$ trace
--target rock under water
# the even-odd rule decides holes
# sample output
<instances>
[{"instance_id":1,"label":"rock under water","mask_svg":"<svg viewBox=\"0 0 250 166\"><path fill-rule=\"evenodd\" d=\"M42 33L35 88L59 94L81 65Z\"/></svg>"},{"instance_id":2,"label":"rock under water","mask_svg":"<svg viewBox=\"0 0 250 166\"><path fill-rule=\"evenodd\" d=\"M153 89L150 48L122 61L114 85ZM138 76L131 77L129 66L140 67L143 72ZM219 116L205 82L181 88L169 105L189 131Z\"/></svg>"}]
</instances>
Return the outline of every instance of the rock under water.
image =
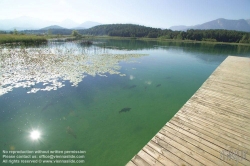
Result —
<instances>
[{"instance_id":1,"label":"rock under water","mask_svg":"<svg viewBox=\"0 0 250 166\"><path fill-rule=\"evenodd\" d=\"M160 84L159 84L155 87L160 87L162 85Z\"/></svg>"},{"instance_id":2,"label":"rock under water","mask_svg":"<svg viewBox=\"0 0 250 166\"><path fill-rule=\"evenodd\" d=\"M119 113L126 112L131 110L131 108L127 107L124 108L119 111Z\"/></svg>"}]
</instances>

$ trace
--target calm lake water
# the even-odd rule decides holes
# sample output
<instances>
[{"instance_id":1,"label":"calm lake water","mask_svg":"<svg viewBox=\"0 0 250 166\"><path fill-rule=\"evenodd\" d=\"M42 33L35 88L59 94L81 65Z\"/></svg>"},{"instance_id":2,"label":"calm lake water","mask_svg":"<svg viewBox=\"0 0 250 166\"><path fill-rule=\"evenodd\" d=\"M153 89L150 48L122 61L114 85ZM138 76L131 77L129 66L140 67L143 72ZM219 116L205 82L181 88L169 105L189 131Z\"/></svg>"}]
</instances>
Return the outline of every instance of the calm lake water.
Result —
<instances>
[{"instance_id":1,"label":"calm lake water","mask_svg":"<svg viewBox=\"0 0 250 166\"><path fill-rule=\"evenodd\" d=\"M250 56L250 47L246 46L216 45L201 44L127 40L96 40L91 47L82 46L78 43L53 43L37 48L1 48L0 55L1 60L0 91L0 145L2 150L81 150L86 151L84 165L94 166L103 165L112 166L125 165L161 128L183 105L195 92L209 76L228 55L243 56ZM37 140L32 140L29 133L33 130L41 131L41 137Z\"/></svg>"}]
</instances>

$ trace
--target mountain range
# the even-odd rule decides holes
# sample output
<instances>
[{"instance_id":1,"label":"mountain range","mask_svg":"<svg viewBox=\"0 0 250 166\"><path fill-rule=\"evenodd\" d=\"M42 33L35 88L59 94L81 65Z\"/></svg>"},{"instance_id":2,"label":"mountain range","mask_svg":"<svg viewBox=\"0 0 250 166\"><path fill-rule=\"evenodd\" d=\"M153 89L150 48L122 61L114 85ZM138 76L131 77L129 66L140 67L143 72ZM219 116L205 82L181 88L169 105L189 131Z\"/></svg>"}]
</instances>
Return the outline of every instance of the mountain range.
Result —
<instances>
[{"instance_id":1,"label":"mountain range","mask_svg":"<svg viewBox=\"0 0 250 166\"><path fill-rule=\"evenodd\" d=\"M36 30L53 25L59 26L65 29L87 29L97 25L100 25L101 23L89 21L87 21L81 24L75 22L69 19L66 19L60 22L53 21L49 21L36 18L24 16L23 16L21 17L20 17L12 19L6 19L0 20L0 30L13 30L15 29L19 31L22 30Z\"/></svg>"},{"instance_id":2,"label":"mountain range","mask_svg":"<svg viewBox=\"0 0 250 166\"><path fill-rule=\"evenodd\" d=\"M178 25L180 26L173 26L168 29L172 29L171 30L185 31L189 29L217 29L232 30L241 31L250 32L250 19L245 20L243 19L236 20L232 20L221 18L201 24L192 26Z\"/></svg>"},{"instance_id":3,"label":"mountain range","mask_svg":"<svg viewBox=\"0 0 250 166\"><path fill-rule=\"evenodd\" d=\"M69 19L66 19L60 22L50 21L40 19L31 17L23 16L18 18L12 19L8 19L0 20L0 30L10 31L15 29L19 31L24 30L38 30L59 29L86 29L102 24L97 22L87 21L81 24L79 24ZM183 25L175 26L170 27L169 29L176 31L185 31L189 29L215 29L234 30L239 31L250 32L250 19L229 20L229 19L220 18L218 19L201 24L192 26L187 26Z\"/></svg>"}]
</instances>

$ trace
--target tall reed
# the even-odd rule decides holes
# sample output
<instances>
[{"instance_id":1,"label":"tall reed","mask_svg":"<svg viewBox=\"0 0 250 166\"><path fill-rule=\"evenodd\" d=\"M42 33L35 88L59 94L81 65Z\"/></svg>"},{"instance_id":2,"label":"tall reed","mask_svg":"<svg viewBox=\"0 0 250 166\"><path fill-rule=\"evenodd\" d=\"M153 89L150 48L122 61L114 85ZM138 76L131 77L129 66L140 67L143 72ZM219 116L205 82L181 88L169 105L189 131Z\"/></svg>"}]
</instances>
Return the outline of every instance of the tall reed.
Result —
<instances>
[{"instance_id":1,"label":"tall reed","mask_svg":"<svg viewBox=\"0 0 250 166\"><path fill-rule=\"evenodd\" d=\"M0 34L0 44L11 43L16 43L29 44L33 45L31 44L39 44L47 42L47 40L44 36L28 35L22 35L6 34Z\"/></svg>"}]
</instances>

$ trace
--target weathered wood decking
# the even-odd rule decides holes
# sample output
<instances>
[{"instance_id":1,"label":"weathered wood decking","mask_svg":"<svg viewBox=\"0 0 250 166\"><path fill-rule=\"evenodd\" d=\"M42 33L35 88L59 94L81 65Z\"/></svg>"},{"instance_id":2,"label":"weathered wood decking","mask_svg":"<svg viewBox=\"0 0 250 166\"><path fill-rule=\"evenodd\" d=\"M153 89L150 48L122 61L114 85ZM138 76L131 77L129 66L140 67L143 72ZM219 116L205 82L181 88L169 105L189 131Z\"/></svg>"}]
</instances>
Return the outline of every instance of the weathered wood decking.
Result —
<instances>
[{"instance_id":1,"label":"weathered wood decking","mask_svg":"<svg viewBox=\"0 0 250 166\"><path fill-rule=\"evenodd\" d=\"M165 126L127 163L127 166L154 165L168 165L166 166L179 165L183 166L192 165L196 166L203 165L240 165L250 166L250 58L229 56L213 73L197 91Z\"/></svg>"}]
</instances>

